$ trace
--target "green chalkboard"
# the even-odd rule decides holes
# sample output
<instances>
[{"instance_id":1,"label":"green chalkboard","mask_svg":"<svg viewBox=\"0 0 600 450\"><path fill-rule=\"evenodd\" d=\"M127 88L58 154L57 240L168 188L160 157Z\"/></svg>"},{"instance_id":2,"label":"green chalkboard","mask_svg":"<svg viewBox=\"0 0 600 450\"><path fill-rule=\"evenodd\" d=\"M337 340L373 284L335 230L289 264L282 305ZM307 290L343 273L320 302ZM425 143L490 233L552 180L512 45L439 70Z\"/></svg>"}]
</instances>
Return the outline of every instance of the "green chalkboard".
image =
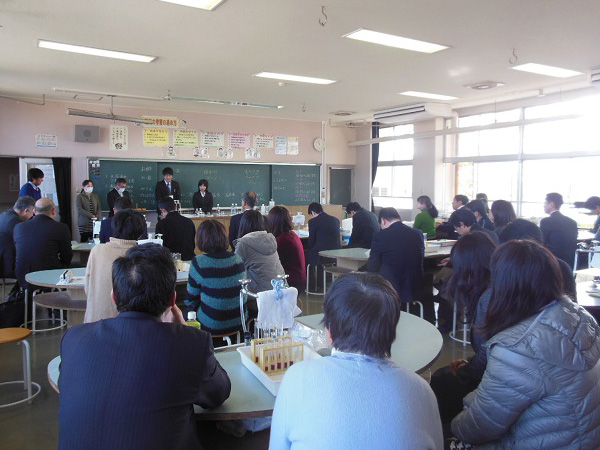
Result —
<instances>
[{"instance_id":1,"label":"green chalkboard","mask_svg":"<svg viewBox=\"0 0 600 450\"><path fill-rule=\"evenodd\" d=\"M317 166L285 165L272 165L272 197L277 204L292 205L307 205L312 202L319 202L320 180L320 168Z\"/></svg>"}]
</instances>

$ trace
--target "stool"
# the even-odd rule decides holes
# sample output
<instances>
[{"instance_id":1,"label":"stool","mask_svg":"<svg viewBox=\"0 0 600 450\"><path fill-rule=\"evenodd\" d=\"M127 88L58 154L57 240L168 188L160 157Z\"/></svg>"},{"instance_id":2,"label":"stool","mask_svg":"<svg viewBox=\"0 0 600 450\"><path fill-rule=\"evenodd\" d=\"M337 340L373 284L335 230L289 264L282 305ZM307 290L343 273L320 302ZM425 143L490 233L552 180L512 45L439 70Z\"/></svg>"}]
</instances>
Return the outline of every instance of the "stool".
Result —
<instances>
[{"instance_id":1,"label":"stool","mask_svg":"<svg viewBox=\"0 0 600 450\"><path fill-rule=\"evenodd\" d=\"M423 319L424 317L424 307L422 303L423 302L418 301L414 300L416 301L409 302L405 302L406 306L406 312L409 313L410 313L410 305L413 304L417 304L419 305L420 313L420 318Z\"/></svg>"},{"instance_id":2,"label":"stool","mask_svg":"<svg viewBox=\"0 0 600 450\"><path fill-rule=\"evenodd\" d=\"M67 321L63 318L63 311L85 312L87 304L87 300L73 300L67 292L64 291L52 292L34 294L33 300L34 304L32 310L32 333L50 331L62 328L67 325ZM36 305L49 308L60 310L60 322L58 326L45 329L36 329ZM54 322L55 319L40 319L43 320L51 320Z\"/></svg>"},{"instance_id":3,"label":"stool","mask_svg":"<svg viewBox=\"0 0 600 450\"><path fill-rule=\"evenodd\" d=\"M232 332L227 334L216 335L212 335L213 338L222 338L226 343L227 341L227 346L231 346L232 344L231 340L231 336L235 336L236 340L236 344L240 342L240 333L241 332L237 331L236 332Z\"/></svg>"},{"instance_id":4,"label":"stool","mask_svg":"<svg viewBox=\"0 0 600 450\"><path fill-rule=\"evenodd\" d=\"M2 281L2 298L5 299L6 299L6 291L5 293L6 288L6 284L14 284L18 281L16 279L10 278L4 278L3 276Z\"/></svg>"},{"instance_id":5,"label":"stool","mask_svg":"<svg viewBox=\"0 0 600 450\"><path fill-rule=\"evenodd\" d=\"M26 338L31 334L31 330L22 328L5 328L0 330L0 344L16 342L20 342L23 350L23 380L4 382L0 383L0 386L5 385L19 384L23 383L23 387L27 392L27 397L21 400L15 402L4 404L0 404L0 408L3 408L12 406L27 402L31 404L33 399L41 390L40 385L31 381L30 350L29 344ZM32 386L35 387L35 392L32 392Z\"/></svg>"},{"instance_id":6,"label":"stool","mask_svg":"<svg viewBox=\"0 0 600 450\"><path fill-rule=\"evenodd\" d=\"M326 279L327 281L327 273L331 274L332 278L332 284L336 278L344 274L352 272L354 270L347 268L335 266L324 266L323 269L324 270L323 277L323 289L325 294L327 290Z\"/></svg>"},{"instance_id":7,"label":"stool","mask_svg":"<svg viewBox=\"0 0 600 450\"><path fill-rule=\"evenodd\" d=\"M319 265L315 265L307 264L306 269L306 294L314 295L318 295L321 296L325 294L325 288L323 292L313 292L309 290L310 273L312 272L310 270L312 266L313 271L313 278L315 281L315 289L317 284L316 280L318 273L318 269Z\"/></svg>"},{"instance_id":8,"label":"stool","mask_svg":"<svg viewBox=\"0 0 600 450\"><path fill-rule=\"evenodd\" d=\"M469 331L469 327L468 327L465 315L463 311L463 316L462 325L463 323L462 332L462 339L456 338L457 316L457 305L454 301L453 314L453 325L452 330L449 334L450 338L456 341L461 342L465 346L471 342L467 338Z\"/></svg>"}]
</instances>

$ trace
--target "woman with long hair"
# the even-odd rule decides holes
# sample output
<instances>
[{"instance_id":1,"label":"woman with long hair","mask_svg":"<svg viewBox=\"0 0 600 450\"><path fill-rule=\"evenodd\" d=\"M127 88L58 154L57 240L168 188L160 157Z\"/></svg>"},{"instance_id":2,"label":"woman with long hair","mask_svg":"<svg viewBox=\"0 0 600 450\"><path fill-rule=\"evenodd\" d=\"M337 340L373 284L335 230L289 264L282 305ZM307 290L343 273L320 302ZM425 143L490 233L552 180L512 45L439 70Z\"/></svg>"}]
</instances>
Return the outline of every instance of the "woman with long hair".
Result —
<instances>
[{"instance_id":1,"label":"woman with long hair","mask_svg":"<svg viewBox=\"0 0 600 450\"><path fill-rule=\"evenodd\" d=\"M93 219L97 219L100 218L100 201L98 195L93 192L93 184L91 180L84 180L82 183L82 189L77 195L76 199L77 215L78 226L80 234L80 242L86 242L93 237Z\"/></svg>"},{"instance_id":2,"label":"woman with long hair","mask_svg":"<svg viewBox=\"0 0 600 450\"><path fill-rule=\"evenodd\" d=\"M499 247L493 256L491 264L491 299L481 331L487 340L487 366L479 387L464 400L465 408L452 422L452 432L461 440L473 445L486 444L485 448L524 448L538 449L579 448L584 449L600 448L600 328L594 319L581 307L563 295L562 278L556 258L543 246L533 241L508 241Z\"/></svg>"},{"instance_id":3,"label":"woman with long hair","mask_svg":"<svg viewBox=\"0 0 600 450\"><path fill-rule=\"evenodd\" d=\"M505 200L497 200L492 203L491 208L491 218L494 223L495 227L494 231L499 237L506 225L516 220L516 214L514 209L512 203Z\"/></svg>"},{"instance_id":4,"label":"woman with long hair","mask_svg":"<svg viewBox=\"0 0 600 450\"><path fill-rule=\"evenodd\" d=\"M482 228L493 231L495 227L493 223L490 219L487 213L485 203L481 200L472 200L465 205L466 208L473 212L477 220L477 224Z\"/></svg>"},{"instance_id":5,"label":"woman with long hair","mask_svg":"<svg viewBox=\"0 0 600 450\"><path fill-rule=\"evenodd\" d=\"M417 207L421 212L416 215L414 221L413 228L418 229L427 234L427 239L435 239L436 235L435 218L438 218L438 211L429 196L424 195L417 198Z\"/></svg>"},{"instance_id":6,"label":"woman with long hair","mask_svg":"<svg viewBox=\"0 0 600 450\"><path fill-rule=\"evenodd\" d=\"M304 252L302 244L298 236L293 230L293 225L291 216L289 212L285 207L279 206L275 206L270 210L267 218L268 222L268 230L275 236L277 243L277 252L285 273L289 275L288 283L299 290L303 290L306 284L306 268Z\"/></svg>"}]
</instances>

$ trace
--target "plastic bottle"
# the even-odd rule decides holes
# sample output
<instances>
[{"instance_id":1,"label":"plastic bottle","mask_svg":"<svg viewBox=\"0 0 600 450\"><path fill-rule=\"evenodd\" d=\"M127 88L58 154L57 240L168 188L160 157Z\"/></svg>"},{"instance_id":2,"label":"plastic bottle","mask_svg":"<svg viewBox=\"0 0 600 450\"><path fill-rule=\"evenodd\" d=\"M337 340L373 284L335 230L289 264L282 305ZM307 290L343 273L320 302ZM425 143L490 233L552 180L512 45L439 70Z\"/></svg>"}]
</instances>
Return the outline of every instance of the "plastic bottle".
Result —
<instances>
[{"instance_id":1,"label":"plastic bottle","mask_svg":"<svg viewBox=\"0 0 600 450\"><path fill-rule=\"evenodd\" d=\"M198 321L196 317L196 312L194 311L189 311L187 314L187 318L186 325L199 329L201 329L201 325Z\"/></svg>"},{"instance_id":2,"label":"plastic bottle","mask_svg":"<svg viewBox=\"0 0 600 450\"><path fill-rule=\"evenodd\" d=\"M266 213L266 208L264 203L263 205L262 203L261 208L260 210L261 214L265 215Z\"/></svg>"},{"instance_id":3,"label":"plastic bottle","mask_svg":"<svg viewBox=\"0 0 600 450\"><path fill-rule=\"evenodd\" d=\"M234 215L235 214L234 210L235 212L235 205L236 204L232 203L230 211L230 215Z\"/></svg>"},{"instance_id":4,"label":"plastic bottle","mask_svg":"<svg viewBox=\"0 0 600 450\"><path fill-rule=\"evenodd\" d=\"M221 214L220 204L217 204L216 211L216 215L218 216L222 215Z\"/></svg>"},{"instance_id":5,"label":"plastic bottle","mask_svg":"<svg viewBox=\"0 0 600 450\"><path fill-rule=\"evenodd\" d=\"M275 203L273 199L271 199L269 203L269 210L271 210L275 205Z\"/></svg>"}]
</instances>

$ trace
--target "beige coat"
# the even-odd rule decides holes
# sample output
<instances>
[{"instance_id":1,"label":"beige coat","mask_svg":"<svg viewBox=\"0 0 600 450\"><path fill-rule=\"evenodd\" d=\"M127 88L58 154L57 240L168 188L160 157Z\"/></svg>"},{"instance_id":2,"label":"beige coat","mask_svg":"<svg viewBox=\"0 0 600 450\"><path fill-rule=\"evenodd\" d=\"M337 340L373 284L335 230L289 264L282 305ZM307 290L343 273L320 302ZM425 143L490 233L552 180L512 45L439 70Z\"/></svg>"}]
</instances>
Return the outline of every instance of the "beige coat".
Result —
<instances>
[{"instance_id":1,"label":"beige coat","mask_svg":"<svg viewBox=\"0 0 600 450\"><path fill-rule=\"evenodd\" d=\"M108 243L95 246L92 250L89 257L86 269L85 284L85 291L87 295L87 305L84 322L87 323L117 316L117 309L111 298L112 282L112 264L118 258L125 255L128 250L138 243L134 240L127 240L111 237Z\"/></svg>"}]
</instances>

